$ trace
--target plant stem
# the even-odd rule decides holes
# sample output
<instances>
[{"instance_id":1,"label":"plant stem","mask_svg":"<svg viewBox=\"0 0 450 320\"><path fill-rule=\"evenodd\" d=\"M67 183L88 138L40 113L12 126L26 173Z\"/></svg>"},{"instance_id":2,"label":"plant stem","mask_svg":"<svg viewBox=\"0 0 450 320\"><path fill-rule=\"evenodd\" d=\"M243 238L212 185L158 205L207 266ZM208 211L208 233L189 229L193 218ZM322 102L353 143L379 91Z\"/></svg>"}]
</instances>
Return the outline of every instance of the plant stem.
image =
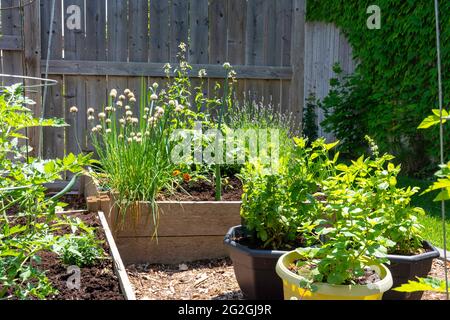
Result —
<instances>
[{"instance_id":1,"label":"plant stem","mask_svg":"<svg viewBox=\"0 0 450 320\"><path fill-rule=\"evenodd\" d=\"M222 125L225 107L228 111L228 94L229 88L228 84L229 78L229 70L226 70L226 75L224 87L224 94L222 103L219 116L218 131L216 137L216 154L218 151L219 141L222 131ZM216 201L222 201L222 191L221 170L220 163L216 163L215 168L215 175L216 197ZM222 154L221 156L223 156L223 152ZM217 160L217 153L216 158Z\"/></svg>"}]
</instances>

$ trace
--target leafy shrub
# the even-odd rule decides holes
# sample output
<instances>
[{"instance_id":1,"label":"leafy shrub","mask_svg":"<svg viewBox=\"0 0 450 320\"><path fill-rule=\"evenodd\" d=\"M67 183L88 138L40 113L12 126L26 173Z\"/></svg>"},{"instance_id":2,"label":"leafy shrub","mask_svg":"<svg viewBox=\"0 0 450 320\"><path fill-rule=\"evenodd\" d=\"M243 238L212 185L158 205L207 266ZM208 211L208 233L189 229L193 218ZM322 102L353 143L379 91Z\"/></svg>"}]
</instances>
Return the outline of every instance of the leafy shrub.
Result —
<instances>
[{"instance_id":1,"label":"leafy shrub","mask_svg":"<svg viewBox=\"0 0 450 320\"><path fill-rule=\"evenodd\" d=\"M307 19L311 21L320 21L333 23L343 31L352 46L354 58L358 60L356 76L350 82L348 87L352 89L350 93L343 92L342 100L335 102L338 114L328 122L333 131L337 131L339 138L346 137L344 144L347 151L360 150L362 140L360 134L368 134L379 143L381 151L393 154L402 164L403 170L409 174L421 175L421 169L429 169L436 161L438 146L438 130L432 130L426 135L418 133L415 129L431 108L436 105L437 98L436 51L435 19L433 2L418 3L413 1L401 1L381 0L376 3L381 9L382 23L380 30L368 30L366 23L368 17L367 8L374 3L368 0L356 1L312 0L307 3ZM447 21L450 16L450 3L444 1L439 3L442 21ZM443 70L448 70L450 61L450 47L443 45L442 51ZM441 28L443 44L450 40L450 28ZM449 77L443 81L444 91L448 91L450 87ZM450 149L450 141L446 141L446 150ZM443 104L450 103L448 96Z\"/></svg>"},{"instance_id":2,"label":"leafy shrub","mask_svg":"<svg viewBox=\"0 0 450 320\"><path fill-rule=\"evenodd\" d=\"M279 168L275 171L257 162L248 164L241 173L244 183L244 191L241 215L245 221L246 228L255 235L265 248L278 249L289 248L300 241L298 229L306 220L311 219L311 210L309 202L315 202L313 195L319 191L318 186L321 180L326 178L333 173L333 167L337 157L331 161L328 157L328 153L336 144L327 145L323 139L314 142L308 147L306 139L295 138L295 146L290 154L281 157Z\"/></svg>"},{"instance_id":3,"label":"leafy shrub","mask_svg":"<svg viewBox=\"0 0 450 320\"><path fill-rule=\"evenodd\" d=\"M370 88L362 78L357 74L342 77L342 79L337 78L330 80L330 93L320 102L320 106L324 111L325 115L325 119L321 124L327 132L332 132L341 143L338 148L344 154L349 158L355 157L365 151L364 135L368 132L368 116L373 105L370 96ZM342 71L339 65L334 65L334 71L337 75L341 76Z\"/></svg>"},{"instance_id":4,"label":"leafy shrub","mask_svg":"<svg viewBox=\"0 0 450 320\"><path fill-rule=\"evenodd\" d=\"M440 164L440 170L434 175L439 179L427 190L424 192L431 192L436 190L440 190L440 192L434 201L445 201L450 200L450 161L446 164ZM442 124L443 125L450 121L450 113L446 110L442 110L442 115L440 110L433 110L433 115L429 116L423 121L419 127L419 129L425 129Z\"/></svg>"},{"instance_id":5,"label":"leafy shrub","mask_svg":"<svg viewBox=\"0 0 450 320\"><path fill-rule=\"evenodd\" d=\"M303 125L303 135L308 138L309 141L314 141L318 139L319 129L317 121L317 116L316 111L320 106L320 101L317 100L314 93L311 93L309 97L307 98L306 103L304 110Z\"/></svg>"},{"instance_id":6,"label":"leafy shrub","mask_svg":"<svg viewBox=\"0 0 450 320\"><path fill-rule=\"evenodd\" d=\"M323 210L329 210L328 204L337 205L341 212L350 212L355 210L376 220L382 229L381 235L393 242L391 253L410 255L418 253L423 247L421 232L423 227L418 221L417 215L424 215L423 209L411 207L411 197L418 192L419 188L398 188L397 183L397 177L400 172L400 167L392 163L394 157L387 154L380 156L378 148L371 139L367 138L371 146L372 156L366 157L362 156L349 165L341 164L337 165L337 174L322 181L323 191L327 199L327 205L323 205ZM347 218L346 216L336 215L335 219ZM354 207L348 207L351 203Z\"/></svg>"}]
</instances>

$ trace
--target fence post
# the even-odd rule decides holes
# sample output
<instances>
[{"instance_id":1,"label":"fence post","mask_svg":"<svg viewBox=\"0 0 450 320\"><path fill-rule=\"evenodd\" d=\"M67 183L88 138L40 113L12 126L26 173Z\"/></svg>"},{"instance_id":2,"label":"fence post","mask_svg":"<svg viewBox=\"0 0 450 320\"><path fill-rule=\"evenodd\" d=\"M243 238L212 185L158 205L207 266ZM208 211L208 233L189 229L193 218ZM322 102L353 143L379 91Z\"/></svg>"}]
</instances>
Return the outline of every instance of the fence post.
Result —
<instances>
[{"instance_id":1,"label":"fence post","mask_svg":"<svg viewBox=\"0 0 450 320\"><path fill-rule=\"evenodd\" d=\"M32 77L41 77L41 67L40 63L41 59L41 36L40 32L41 28L40 21L40 0L37 0L28 5L24 6L24 41L25 45L24 49L25 63L24 75ZM28 91L26 93L29 98L36 102L36 104L33 108L36 116L40 118L42 107L42 91L40 87ZM33 148L32 156L36 156L38 151L40 137L39 136L40 130L37 128L31 128L28 133L30 146ZM40 82L36 81L25 81L27 86L32 85L41 84Z\"/></svg>"},{"instance_id":2,"label":"fence post","mask_svg":"<svg viewBox=\"0 0 450 320\"><path fill-rule=\"evenodd\" d=\"M293 77L291 83L291 103L290 110L294 118L296 126L302 128L303 116L304 98L305 94L304 89L304 72L305 68L304 64L305 50L305 30L306 0L293 0L293 15L291 47L291 63L293 70Z\"/></svg>"}]
</instances>

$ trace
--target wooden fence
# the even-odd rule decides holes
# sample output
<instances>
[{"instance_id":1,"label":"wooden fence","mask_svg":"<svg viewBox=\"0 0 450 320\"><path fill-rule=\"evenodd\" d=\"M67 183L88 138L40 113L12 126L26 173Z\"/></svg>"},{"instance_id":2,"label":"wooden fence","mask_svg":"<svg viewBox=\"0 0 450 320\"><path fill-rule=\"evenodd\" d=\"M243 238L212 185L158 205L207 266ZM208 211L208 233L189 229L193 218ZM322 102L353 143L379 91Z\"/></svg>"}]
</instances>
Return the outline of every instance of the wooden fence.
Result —
<instances>
[{"instance_id":1,"label":"wooden fence","mask_svg":"<svg viewBox=\"0 0 450 320\"><path fill-rule=\"evenodd\" d=\"M221 64L228 61L235 67L239 78L237 92L241 98L245 92L280 107L281 112L292 112L300 125L305 97L314 92L318 98L323 98L329 91L329 79L333 76L332 65L339 61L347 73L354 70L350 47L340 31L330 24L305 22L305 0L0 0L1 28L0 44L1 56L1 73L42 77L48 70L49 78L59 81L56 86L49 87L43 104L44 89L34 89L26 93L37 101L36 113L49 117L64 118L71 127L45 130L42 138L36 130L29 132L31 143L36 148L41 138L44 158L62 157L66 153L79 151L78 141L82 150L89 149L86 110L91 107L98 110L104 106L110 89L133 89L138 95L142 76L148 84L163 80L165 62L176 63L179 42L188 44L188 60L193 66L193 83L199 69L206 68L209 79L209 90L225 76ZM3 76L0 80L5 85L19 81ZM72 106L78 106L79 112L75 117L67 111ZM319 122L324 118L319 109ZM50 30L52 35L49 48Z\"/></svg>"},{"instance_id":2,"label":"wooden fence","mask_svg":"<svg viewBox=\"0 0 450 320\"><path fill-rule=\"evenodd\" d=\"M330 80L337 76L333 71L333 66L337 63L339 63L343 72L342 75L351 74L355 71L356 66L353 58L352 49L343 33L332 24L328 24L319 22L307 22L305 30L305 71L304 75L305 93L305 100L312 94L317 99L321 100L327 96L330 90ZM319 136L326 137L329 141L334 140L334 135L326 132L319 124L325 119L323 110L317 109L316 111L319 130Z\"/></svg>"},{"instance_id":3,"label":"wooden fence","mask_svg":"<svg viewBox=\"0 0 450 320\"><path fill-rule=\"evenodd\" d=\"M179 42L188 43L188 61L194 66L193 77L200 68L207 69L210 90L225 75L221 65L228 61L235 67L239 79L237 92L242 98L243 92L250 92L256 97L280 106L282 111L294 113L300 123L303 100L304 25L305 0L104 0L55 0L56 5L52 16L52 0L1 0L1 29L0 48L2 52L2 73L42 76L47 70L50 78L58 81L58 85L49 88L46 95L45 104L41 106L43 92L34 93L34 98L38 101L37 112L43 110L45 117L64 117L70 126L64 129L45 129L43 139L43 157L62 157L65 153L78 151L78 141L83 149L88 149L86 112L87 108L94 107L97 111L105 105L108 91L113 88L120 90L129 88L137 92L143 76L148 83L161 80L164 75L163 67L166 62L176 63ZM72 106L78 106L79 112L75 119L67 110ZM40 139L34 131L32 139L34 143ZM48 49L50 29L52 29L51 45ZM22 9L16 8L21 3L26 5ZM4 84L12 81L3 77Z\"/></svg>"}]
</instances>

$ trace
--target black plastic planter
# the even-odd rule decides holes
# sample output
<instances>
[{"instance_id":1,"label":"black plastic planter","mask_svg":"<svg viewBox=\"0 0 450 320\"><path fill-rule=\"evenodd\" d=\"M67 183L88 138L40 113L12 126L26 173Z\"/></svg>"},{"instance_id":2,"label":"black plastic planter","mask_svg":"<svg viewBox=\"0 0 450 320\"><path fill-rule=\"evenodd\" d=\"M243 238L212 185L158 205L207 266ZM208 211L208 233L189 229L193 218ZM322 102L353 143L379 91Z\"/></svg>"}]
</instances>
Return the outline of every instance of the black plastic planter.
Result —
<instances>
[{"instance_id":1,"label":"black plastic planter","mask_svg":"<svg viewBox=\"0 0 450 320\"><path fill-rule=\"evenodd\" d=\"M282 282L276 273L276 266L278 259L287 251L255 250L241 244L234 240L246 235L244 228L241 226L237 226L230 229L225 238L224 242L228 249L233 263L235 275L239 285L244 295L244 299L255 300L283 300L283 287Z\"/></svg>"},{"instance_id":2,"label":"black plastic planter","mask_svg":"<svg viewBox=\"0 0 450 320\"><path fill-rule=\"evenodd\" d=\"M393 289L405 284L410 280L417 280L416 277L427 277L431 269L433 260L439 257L440 255L439 251L428 242L424 242L424 247L427 251L425 253L413 256L409 256L389 255L388 257L391 263L388 267L392 273L393 281ZM383 295L383 300L419 300L422 298L423 292L403 293L390 290Z\"/></svg>"}]
</instances>

